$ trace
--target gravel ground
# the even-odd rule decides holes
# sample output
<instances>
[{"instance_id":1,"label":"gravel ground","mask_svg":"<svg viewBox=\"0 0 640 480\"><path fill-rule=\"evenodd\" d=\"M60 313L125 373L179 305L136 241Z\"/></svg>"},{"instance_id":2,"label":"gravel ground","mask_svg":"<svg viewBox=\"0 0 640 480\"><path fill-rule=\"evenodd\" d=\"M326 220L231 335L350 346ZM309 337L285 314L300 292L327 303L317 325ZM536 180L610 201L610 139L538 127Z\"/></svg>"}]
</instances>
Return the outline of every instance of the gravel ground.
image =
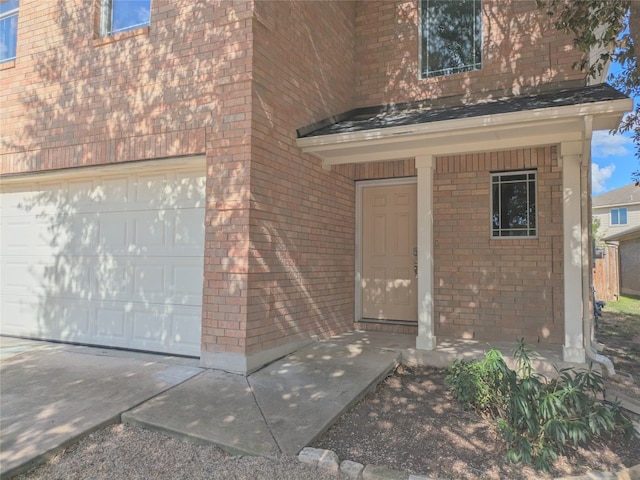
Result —
<instances>
[{"instance_id":1,"label":"gravel ground","mask_svg":"<svg viewBox=\"0 0 640 480\"><path fill-rule=\"evenodd\" d=\"M580 448L567 448L566 454L559 458L550 474L543 474L530 467L507 462L505 442L494 423L472 412L464 411L445 386L443 370L426 367L411 368L400 367L396 372L378 385L377 389L340 418L322 438L315 442L314 447L332 450L342 459L348 459L365 464L372 463L417 474L448 479L481 480L540 480L563 476L581 475L593 471L615 472L640 463L640 452L636 440L625 439L621 436L602 439Z\"/></svg>"},{"instance_id":2,"label":"gravel ground","mask_svg":"<svg viewBox=\"0 0 640 480\"><path fill-rule=\"evenodd\" d=\"M107 427L93 433L77 444L60 453L47 463L21 475L15 476L15 480L39 479L54 480L83 479L102 480L168 479L211 480L220 479L239 480L243 479L306 480L335 480L347 477L328 475L289 456L273 459L232 456L214 446L205 446L175 439L162 434L124 424Z\"/></svg>"}]
</instances>

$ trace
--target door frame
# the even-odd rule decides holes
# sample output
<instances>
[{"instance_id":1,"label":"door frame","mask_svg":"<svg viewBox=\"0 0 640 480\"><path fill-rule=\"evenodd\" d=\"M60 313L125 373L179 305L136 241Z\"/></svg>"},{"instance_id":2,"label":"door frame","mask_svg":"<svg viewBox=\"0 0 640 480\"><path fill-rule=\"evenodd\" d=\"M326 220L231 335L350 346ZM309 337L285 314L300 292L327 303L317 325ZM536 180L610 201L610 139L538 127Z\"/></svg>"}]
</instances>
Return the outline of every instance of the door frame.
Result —
<instances>
[{"instance_id":1,"label":"door frame","mask_svg":"<svg viewBox=\"0 0 640 480\"><path fill-rule=\"evenodd\" d=\"M398 185L417 184L417 177L401 177L375 180L360 180L356 181L356 212L355 261L355 287L354 316L355 322L360 322L363 320L362 315L362 290L361 286L362 272L362 251L361 247L362 243L362 211L363 207L362 202L363 190L372 187L397 186ZM416 217L416 229L418 219Z\"/></svg>"}]
</instances>

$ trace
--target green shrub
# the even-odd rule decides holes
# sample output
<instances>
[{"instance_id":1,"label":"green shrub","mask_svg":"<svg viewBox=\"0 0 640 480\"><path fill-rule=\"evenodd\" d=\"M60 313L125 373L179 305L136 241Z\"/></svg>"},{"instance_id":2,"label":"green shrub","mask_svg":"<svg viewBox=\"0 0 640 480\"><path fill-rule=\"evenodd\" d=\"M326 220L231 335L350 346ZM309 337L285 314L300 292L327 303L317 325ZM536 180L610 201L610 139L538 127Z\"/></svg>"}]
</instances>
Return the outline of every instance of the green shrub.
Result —
<instances>
[{"instance_id":1,"label":"green shrub","mask_svg":"<svg viewBox=\"0 0 640 480\"><path fill-rule=\"evenodd\" d=\"M618 406L601 402L597 398L604 388L603 377L595 370L577 371L572 368L556 370L556 376L550 379L533 371L530 355L536 354L526 349L523 339L512 351L516 364L515 370L509 368L498 350L491 349L481 361L455 361L447 370L446 382L456 398L467 408L472 408L495 419L508 445L508 460L532 464L539 470L548 470L568 443L579 445L599 436L622 430L627 435L635 435L632 424L620 411Z\"/></svg>"}]
</instances>

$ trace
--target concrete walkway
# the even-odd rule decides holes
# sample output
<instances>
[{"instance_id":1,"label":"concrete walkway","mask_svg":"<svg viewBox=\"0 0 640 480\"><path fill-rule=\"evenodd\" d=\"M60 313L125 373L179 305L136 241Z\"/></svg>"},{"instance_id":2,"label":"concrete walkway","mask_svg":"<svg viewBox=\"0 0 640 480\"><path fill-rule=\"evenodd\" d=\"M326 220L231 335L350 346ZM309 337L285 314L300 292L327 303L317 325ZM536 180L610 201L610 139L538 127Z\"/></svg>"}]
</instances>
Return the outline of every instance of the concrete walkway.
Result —
<instances>
[{"instance_id":1,"label":"concrete walkway","mask_svg":"<svg viewBox=\"0 0 640 480\"><path fill-rule=\"evenodd\" d=\"M72 444L92 431L106 425L119 422L121 413L142 403L201 372L196 361L177 360L172 363L170 357L143 354L0 337L0 478L6 478L45 460L52 454Z\"/></svg>"},{"instance_id":2,"label":"concrete walkway","mask_svg":"<svg viewBox=\"0 0 640 480\"><path fill-rule=\"evenodd\" d=\"M197 367L198 360L32 341L0 337L1 376L0 415L0 477L7 478L45 460L62 449L102 426L122 421L154 429L196 442L213 443L233 453L268 456L284 453L293 455L320 435L346 410L363 396L395 367L400 358L399 351L384 350L347 337L333 341L314 343L246 377Z\"/></svg>"},{"instance_id":3,"label":"concrete walkway","mask_svg":"<svg viewBox=\"0 0 640 480\"><path fill-rule=\"evenodd\" d=\"M246 377L213 370L209 370L175 388L164 393L122 415L122 421L193 440L216 444L233 453L265 456L269 457L281 453L294 455L326 431L336 419L396 367L400 357L398 353L374 348L362 348L329 341L310 345Z\"/></svg>"}]
</instances>

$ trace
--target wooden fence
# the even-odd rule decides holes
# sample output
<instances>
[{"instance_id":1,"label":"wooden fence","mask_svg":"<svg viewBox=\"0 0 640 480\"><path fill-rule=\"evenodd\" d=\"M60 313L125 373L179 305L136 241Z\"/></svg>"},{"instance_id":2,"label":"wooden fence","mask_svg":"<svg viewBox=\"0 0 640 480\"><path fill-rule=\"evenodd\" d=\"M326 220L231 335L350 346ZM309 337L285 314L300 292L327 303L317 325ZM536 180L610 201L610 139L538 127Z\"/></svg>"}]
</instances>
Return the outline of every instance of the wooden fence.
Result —
<instances>
[{"instance_id":1,"label":"wooden fence","mask_svg":"<svg viewBox=\"0 0 640 480\"><path fill-rule=\"evenodd\" d=\"M620 280L619 273L619 253L617 245L606 245L602 248L603 252L601 258L595 258L595 267L593 271L593 281L597 299L605 301L614 301L618 300L620 292L619 291Z\"/></svg>"}]
</instances>

